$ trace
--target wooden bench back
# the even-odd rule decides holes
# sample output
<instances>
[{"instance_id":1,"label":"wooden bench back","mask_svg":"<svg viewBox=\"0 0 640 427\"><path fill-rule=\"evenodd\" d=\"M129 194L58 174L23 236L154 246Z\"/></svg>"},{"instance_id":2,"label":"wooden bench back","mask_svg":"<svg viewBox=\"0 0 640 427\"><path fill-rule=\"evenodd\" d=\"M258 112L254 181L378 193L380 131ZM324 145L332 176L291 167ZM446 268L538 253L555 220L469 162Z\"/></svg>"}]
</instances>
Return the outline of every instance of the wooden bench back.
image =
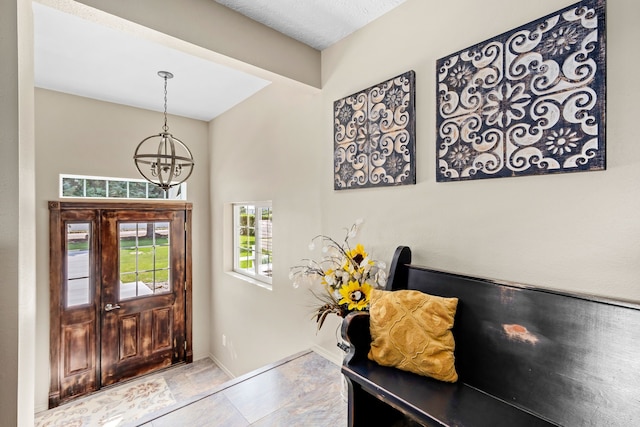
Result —
<instances>
[{"instance_id":1,"label":"wooden bench back","mask_svg":"<svg viewBox=\"0 0 640 427\"><path fill-rule=\"evenodd\" d=\"M391 268L387 290L412 289L439 296L460 298L453 331L456 344L456 367L461 381L519 407L563 426L630 426L640 424L640 305L570 294L515 284L471 277L410 265L411 255L409 248L400 246L396 251Z\"/></svg>"}]
</instances>

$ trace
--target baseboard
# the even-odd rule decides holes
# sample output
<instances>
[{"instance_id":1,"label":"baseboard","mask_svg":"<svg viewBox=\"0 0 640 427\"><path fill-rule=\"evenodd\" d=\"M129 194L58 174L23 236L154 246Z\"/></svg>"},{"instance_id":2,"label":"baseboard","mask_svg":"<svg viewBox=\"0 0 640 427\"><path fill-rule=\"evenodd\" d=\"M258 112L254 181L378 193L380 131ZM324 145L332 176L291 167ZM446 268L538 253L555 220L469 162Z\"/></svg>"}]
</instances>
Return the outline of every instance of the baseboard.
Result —
<instances>
[{"instance_id":1,"label":"baseboard","mask_svg":"<svg viewBox=\"0 0 640 427\"><path fill-rule=\"evenodd\" d=\"M222 362L213 355L214 354L209 353L209 357L230 379L234 379L236 376L232 374L230 370L226 368Z\"/></svg>"},{"instance_id":2,"label":"baseboard","mask_svg":"<svg viewBox=\"0 0 640 427\"><path fill-rule=\"evenodd\" d=\"M320 355L326 359L339 366L341 366L344 358L344 352L341 356L339 353L327 351L327 349L323 347L316 345L312 345L311 350Z\"/></svg>"}]
</instances>

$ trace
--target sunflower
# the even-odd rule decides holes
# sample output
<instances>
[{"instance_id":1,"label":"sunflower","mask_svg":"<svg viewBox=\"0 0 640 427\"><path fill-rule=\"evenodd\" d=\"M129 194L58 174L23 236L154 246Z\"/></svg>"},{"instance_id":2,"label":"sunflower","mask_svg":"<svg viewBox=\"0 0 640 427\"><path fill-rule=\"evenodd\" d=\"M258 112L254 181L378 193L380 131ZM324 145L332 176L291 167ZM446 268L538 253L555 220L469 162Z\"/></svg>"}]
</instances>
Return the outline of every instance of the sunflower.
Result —
<instances>
[{"instance_id":1,"label":"sunflower","mask_svg":"<svg viewBox=\"0 0 640 427\"><path fill-rule=\"evenodd\" d=\"M367 265L371 266L375 264L374 262L368 259L368 255L365 251L364 246L358 243L355 248L345 252L347 259L344 264L343 269L348 272L352 275L356 272L363 273ZM367 262L363 264L366 259Z\"/></svg>"},{"instance_id":2,"label":"sunflower","mask_svg":"<svg viewBox=\"0 0 640 427\"><path fill-rule=\"evenodd\" d=\"M357 281L350 281L347 286L342 286L339 291L342 298L339 302L339 304L348 304L348 310L365 310L368 306L370 294L372 287L366 282L361 284Z\"/></svg>"},{"instance_id":3,"label":"sunflower","mask_svg":"<svg viewBox=\"0 0 640 427\"><path fill-rule=\"evenodd\" d=\"M368 257L368 255L365 251L364 246L361 244L357 244L355 248L347 252L347 256L351 259L359 266L362 261L366 258Z\"/></svg>"}]
</instances>

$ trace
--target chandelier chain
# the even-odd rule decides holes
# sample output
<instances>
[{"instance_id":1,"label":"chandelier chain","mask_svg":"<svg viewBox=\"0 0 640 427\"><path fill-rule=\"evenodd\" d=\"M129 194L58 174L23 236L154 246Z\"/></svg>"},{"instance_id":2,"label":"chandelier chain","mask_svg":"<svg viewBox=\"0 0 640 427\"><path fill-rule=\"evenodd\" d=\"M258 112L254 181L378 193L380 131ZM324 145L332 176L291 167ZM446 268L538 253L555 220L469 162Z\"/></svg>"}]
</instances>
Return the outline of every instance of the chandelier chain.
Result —
<instances>
[{"instance_id":1,"label":"chandelier chain","mask_svg":"<svg viewBox=\"0 0 640 427\"><path fill-rule=\"evenodd\" d=\"M167 117L167 77L165 74L164 79L164 123L163 130L165 133L168 132Z\"/></svg>"},{"instance_id":2,"label":"chandelier chain","mask_svg":"<svg viewBox=\"0 0 640 427\"><path fill-rule=\"evenodd\" d=\"M164 79L164 119L163 132L145 138L137 145L133 158L138 172L150 183L156 185L166 192L164 197L168 197L168 190L185 182L192 174L194 165L193 156L188 147L180 140L169 133L167 110L168 99L167 80L173 78L173 74L167 71L158 71L157 75Z\"/></svg>"}]
</instances>

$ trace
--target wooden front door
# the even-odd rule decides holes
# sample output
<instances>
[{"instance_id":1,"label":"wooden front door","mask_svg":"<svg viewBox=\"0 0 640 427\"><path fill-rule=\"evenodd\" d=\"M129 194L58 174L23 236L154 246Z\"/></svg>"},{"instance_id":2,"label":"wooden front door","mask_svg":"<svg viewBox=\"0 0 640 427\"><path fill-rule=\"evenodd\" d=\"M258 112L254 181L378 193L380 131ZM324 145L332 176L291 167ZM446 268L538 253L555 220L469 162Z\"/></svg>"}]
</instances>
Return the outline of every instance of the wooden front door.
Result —
<instances>
[{"instance_id":1,"label":"wooden front door","mask_svg":"<svg viewBox=\"0 0 640 427\"><path fill-rule=\"evenodd\" d=\"M133 204L50 202L51 250L51 382L49 400L50 407L109 385L177 363L192 361L191 342L191 302L190 227L191 205L183 203L137 203Z\"/></svg>"},{"instance_id":2,"label":"wooden front door","mask_svg":"<svg viewBox=\"0 0 640 427\"><path fill-rule=\"evenodd\" d=\"M101 384L107 385L165 367L184 359L186 338L184 324L185 300L184 296L185 280L185 211L129 211L115 210L102 212L102 287L101 334Z\"/></svg>"}]
</instances>

